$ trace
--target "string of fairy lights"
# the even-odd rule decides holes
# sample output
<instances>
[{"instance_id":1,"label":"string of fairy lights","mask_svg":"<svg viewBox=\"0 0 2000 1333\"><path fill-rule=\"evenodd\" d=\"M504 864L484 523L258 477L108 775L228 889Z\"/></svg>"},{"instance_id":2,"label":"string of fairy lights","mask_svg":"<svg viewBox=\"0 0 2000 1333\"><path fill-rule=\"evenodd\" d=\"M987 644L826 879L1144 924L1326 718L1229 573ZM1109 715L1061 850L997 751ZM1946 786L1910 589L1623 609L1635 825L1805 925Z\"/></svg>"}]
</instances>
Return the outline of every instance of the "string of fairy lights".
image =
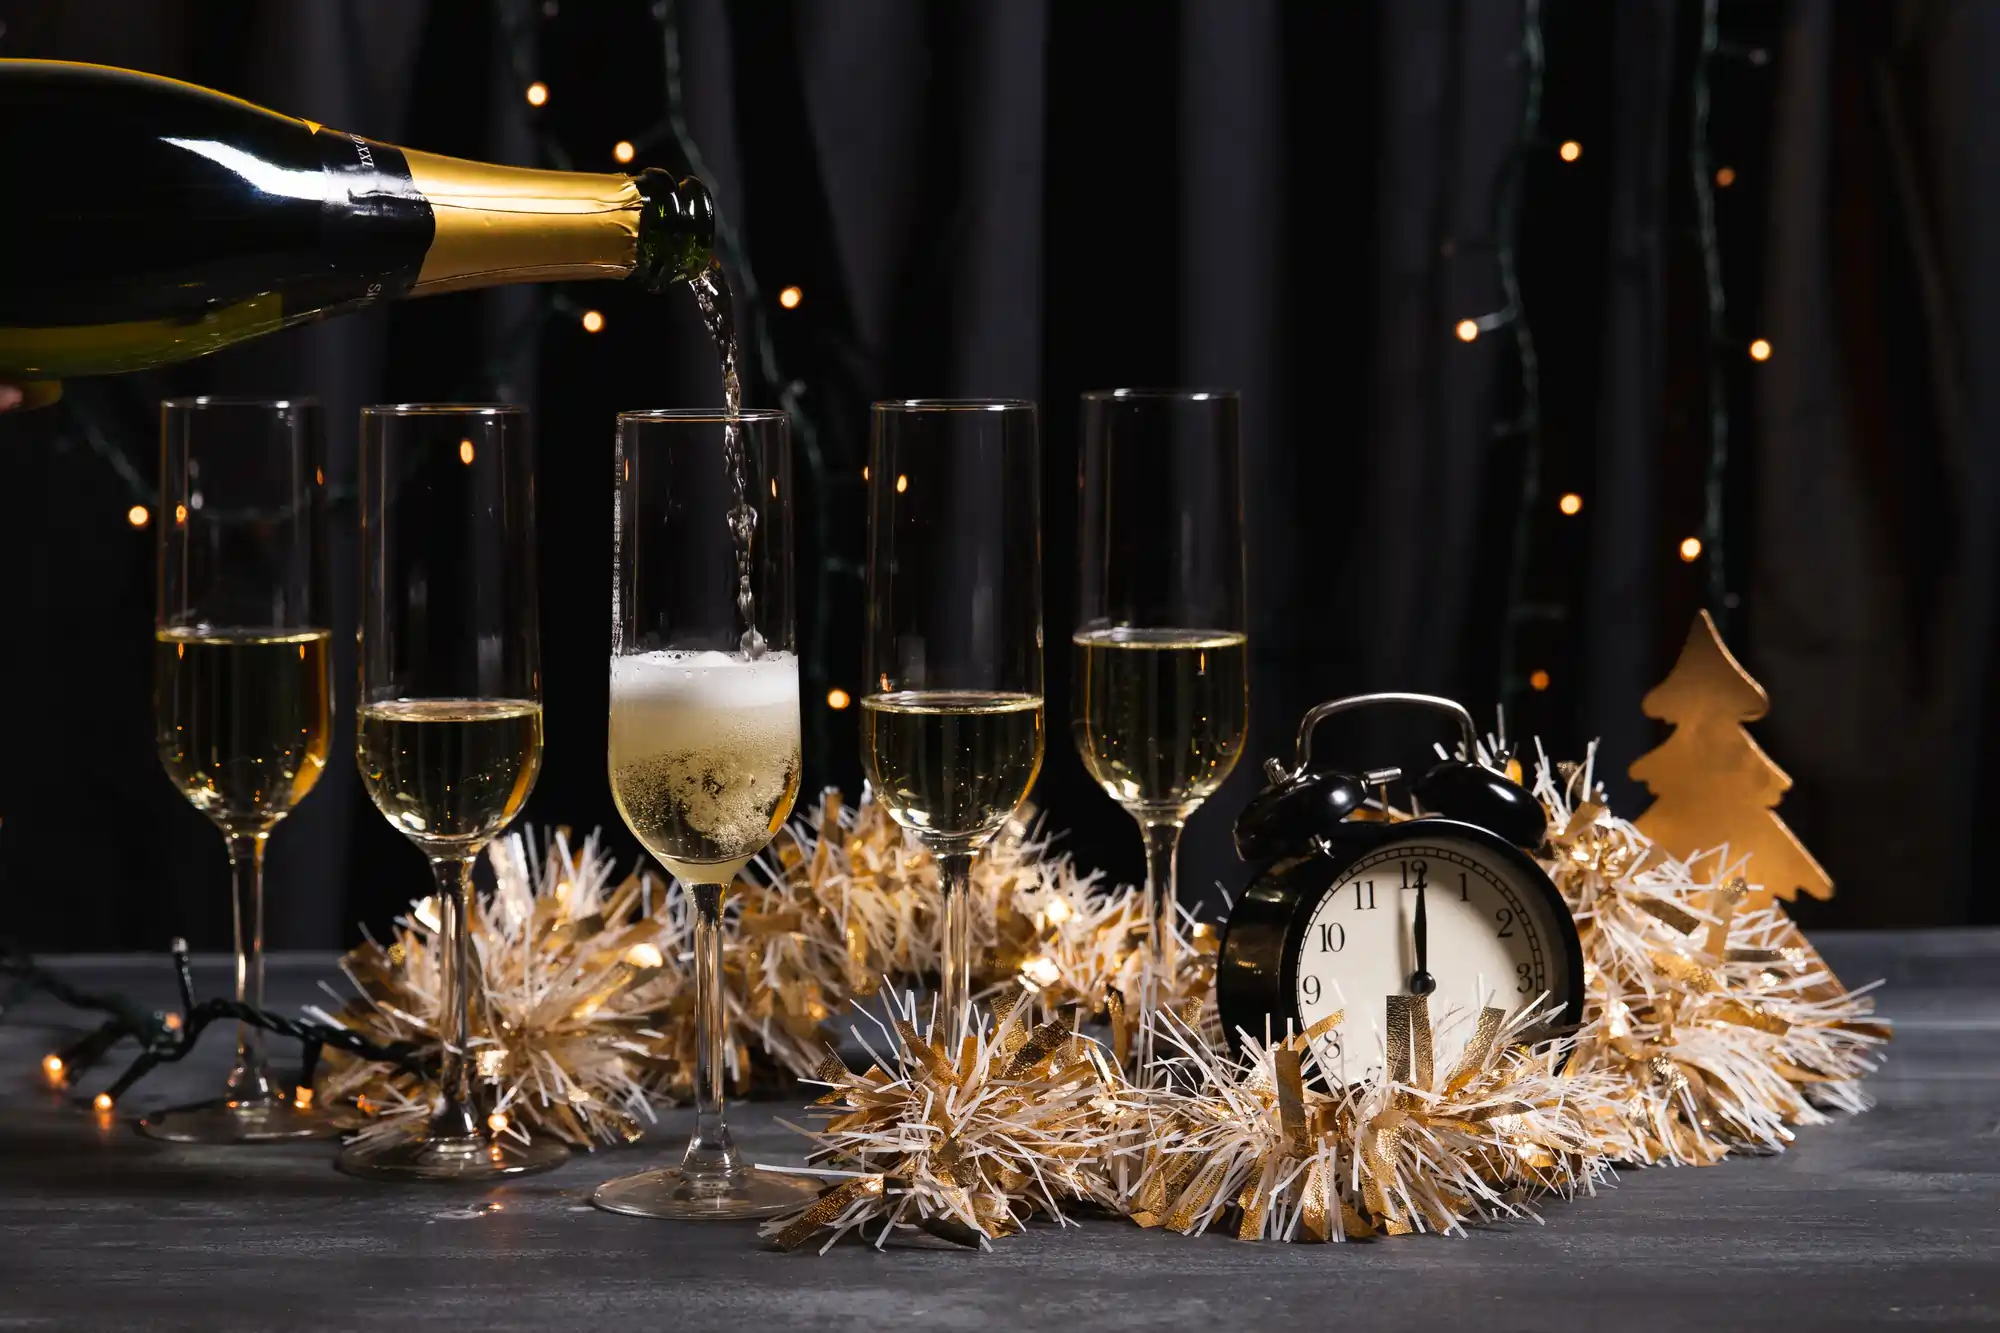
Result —
<instances>
[{"instance_id":1,"label":"string of fairy lights","mask_svg":"<svg viewBox=\"0 0 2000 1333\"><path fill-rule=\"evenodd\" d=\"M33 996L44 995L77 1011L105 1015L99 1025L42 1058L39 1065L49 1087L69 1091L118 1044L129 1039L138 1046L138 1054L111 1085L87 1099L105 1126L123 1095L159 1065L178 1062L193 1052L203 1032L215 1024L240 1023L300 1043L299 1079L290 1096L301 1110L312 1106L314 1073L323 1050L330 1047L364 1060L387 1062L421 1078L432 1076L436 1059L408 1041L380 1044L351 1029L309 1019L290 1018L219 996L197 1001L187 941L176 938L170 952L181 1009L148 1010L120 994L88 992L36 963L29 955L10 944L0 944L0 1015Z\"/></svg>"},{"instance_id":2,"label":"string of fairy lights","mask_svg":"<svg viewBox=\"0 0 2000 1333\"><path fill-rule=\"evenodd\" d=\"M1523 86L1515 144L1502 169L1495 195L1496 266L1506 307L1488 320L1512 330L1521 391L1516 421L1495 434L1517 434L1522 440L1521 486L1510 544L1506 615L1502 623L1501 679L1498 698L1503 709L1516 705L1518 674L1515 664L1521 630L1534 611L1526 596L1534 514L1539 504L1543 451L1539 357L1523 303L1518 270L1518 245L1527 167L1541 147L1541 119L1545 66L1540 0L1524 0L1520 43ZM1472 341L1484 328L1481 320L1461 321L1456 331L1462 341ZM1581 145L1568 140L1558 152L1565 163L1580 158Z\"/></svg>"},{"instance_id":3,"label":"string of fairy lights","mask_svg":"<svg viewBox=\"0 0 2000 1333\"><path fill-rule=\"evenodd\" d=\"M1540 362L1519 279L1519 238L1527 166L1548 148L1541 125L1546 64L1541 0L1523 0L1520 42L1521 108L1515 143L1500 169L1494 191L1495 262L1504 303L1499 310L1456 320L1452 332L1465 345L1503 329L1512 333L1520 409L1512 419L1494 426L1494 437L1522 440L1521 480L1511 537L1498 696L1507 709L1518 703L1522 686L1539 694L1554 683L1547 667L1522 662L1521 630L1547 612L1528 598L1528 584L1538 517L1544 513L1542 495L1544 462ZM1687 565L1705 562L1705 603L1725 627L1737 602L1729 587L1727 531L1730 431L1729 380L1744 358L1756 366L1770 361L1775 351L1769 338L1732 332L1716 211L1716 193L1737 185L1738 168L1716 161L1711 135L1714 77L1723 61L1736 61L1761 70L1769 65L1769 50L1728 41L1723 34L1720 0L1701 0L1699 41L1690 76L1689 180L1696 214L1695 239L1701 262L1708 353L1706 435L1702 510L1697 530L1676 539L1672 556ZM1565 489L1554 501L1558 520L1578 518L1586 506L1582 492ZM1558 162L1572 166L1583 159L1584 143L1567 137L1553 148Z\"/></svg>"}]
</instances>

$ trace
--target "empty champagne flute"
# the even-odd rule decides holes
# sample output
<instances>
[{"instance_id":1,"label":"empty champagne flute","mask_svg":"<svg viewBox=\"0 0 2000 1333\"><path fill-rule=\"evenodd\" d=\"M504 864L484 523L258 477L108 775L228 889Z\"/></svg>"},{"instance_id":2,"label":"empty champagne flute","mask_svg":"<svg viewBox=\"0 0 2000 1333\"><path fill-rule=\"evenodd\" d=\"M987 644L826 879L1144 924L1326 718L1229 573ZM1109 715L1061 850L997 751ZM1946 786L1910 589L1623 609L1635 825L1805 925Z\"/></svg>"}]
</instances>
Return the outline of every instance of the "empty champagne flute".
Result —
<instances>
[{"instance_id":1,"label":"empty champagne flute","mask_svg":"<svg viewBox=\"0 0 2000 1333\"><path fill-rule=\"evenodd\" d=\"M972 947L968 881L977 852L1011 819L1033 785L1044 753L1038 439L1035 404L1019 400L905 400L874 404L870 460L866 662L861 728L864 766L877 801L938 860L945 913L939 1020L949 1050L970 1027Z\"/></svg>"},{"instance_id":2,"label":"empty champagne flute","mask_svg":"<svg viewBox=\"0 0 2000 1333\"><path fill-rule=\"evenodd\" d=\"M539 661L532 448L527 410L512 406L402 404L361 410L363 571L357 759L364 785L381 814L427 857L435 878L444 1037L439 1098L427 1127L413 1136L347 1148L336 1164L348 1174L380 1179L476 1180L548 1169L567 1159L568 1149L548 1137L528 1143L494 1130L474 1087L470 1018L477 963L468 928L472 868L481 851L520 812L539 772L543 732Z\"/></svg>"},{"instance_id":3,"label":"empty champagne flute","mask_svg":"<svg viewBox=\"0 0 2000 1333\"><path fill-rule=\"evenodd\" d=\"M1184 822L1229 776L1245 745L1248 721L1247 654L1237 395L1229 390L1124 390L1083 395L1080 474L1078 627L1073 636L1072 735L1091 777L1140 824L1147 865L1148 955L1140 1007L1150 1013L1166 968L1176 894L1176 856ZM1147 1029L1141 1026L1138 1055L1148 1059Z\"/></svg>"},{"instance_id":4,"label":"empty champagne flute","mask_svg":"<svg viewBox=\"0 0 2000 1333\"><path fill-rule=\"evenodd\" d=\"M328 671L330 632L324 589L324 487L320 477L321 413L309 400L257 401L201 397L165 401L162 410L154 708L158 753L173 784L221 829L227 841L232 877L238 1002L263 1005L263 857L271 830L313 788L324 769L333 726ZM337 1128L272 1082L257 1029L239 1023L237 1059L220 1100L146 1116L139 1126L150 1137L196 1143L262 1142L331 1136Z\"/></svg>"},{"instance_id":5,"label":"empty champagne flute","mask_svg":"<svg viewBox=\"0 0 2000 1333\"><path fill-rule=\"evenodd\" d=\"M723 1106L725 1014L722 986L722 912L725 889L789 818L801 779L799 674L793 639L791 493L787 417L775 411L672 410L624 413L618 419L614 521L615 564L608 765L613 795L628 828L689 893L695 903L694 950L698 1043L694 1131L680 1165L609 1180L592 1199L605 1210L640 1216L695 1220L760 1217L801 1205L817 1193L814 1179L758 1170L741 1159L728 1131Z\"/></svg>"}]
</instances>

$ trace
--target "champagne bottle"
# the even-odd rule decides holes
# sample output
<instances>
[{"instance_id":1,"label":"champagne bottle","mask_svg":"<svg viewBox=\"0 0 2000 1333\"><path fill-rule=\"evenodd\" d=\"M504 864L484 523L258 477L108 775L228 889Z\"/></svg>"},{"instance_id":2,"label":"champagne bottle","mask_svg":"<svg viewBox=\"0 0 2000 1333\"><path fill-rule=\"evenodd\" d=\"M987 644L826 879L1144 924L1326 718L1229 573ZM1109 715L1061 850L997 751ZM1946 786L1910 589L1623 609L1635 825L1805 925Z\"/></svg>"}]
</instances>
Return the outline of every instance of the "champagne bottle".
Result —
<instances>
[{"instance_id":1,"label":"champagne bottle","mask_svg":"<svg viewBox=\"0 0 2000 1333\"><path fill-rule=\"evenodd\" d=\"M702 275L711 263L713 205L702 183L650 169L636 176L564 172L482 164L382 144L171 79L83 63L0 59L0 176L10 192L8 236L0 242L0 379L39 380L148 368L191 358L288 326L387 300L520 282L622 277L657 291Z\"/></svg>"}]
</instances>

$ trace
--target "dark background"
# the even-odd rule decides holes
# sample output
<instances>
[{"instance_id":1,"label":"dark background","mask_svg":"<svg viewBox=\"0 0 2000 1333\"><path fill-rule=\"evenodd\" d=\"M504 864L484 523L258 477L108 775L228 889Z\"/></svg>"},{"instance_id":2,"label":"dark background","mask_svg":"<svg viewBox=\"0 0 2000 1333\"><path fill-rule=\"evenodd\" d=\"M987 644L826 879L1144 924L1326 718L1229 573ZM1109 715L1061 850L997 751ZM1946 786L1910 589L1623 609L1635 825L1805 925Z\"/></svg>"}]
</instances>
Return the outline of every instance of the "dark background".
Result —
<instances>
[{"instance_id":1,"label":"dark background","mask_svg":"<svg viewBox=\"0 0 2000 1333\"><path fill-rule=\"evenodd\" d=\"M761 334L745 402L795 409L809 782L859 787L853 713L824 703L859 674L862 481L868 401L894 395L1028 396L1043 403L1046 626L1053 646L1071 629L1077 394L1118 384L1219 383L1244 392L1254 720L1249 760L1189 829L1183 894L1238 884L1227 824L1312 701L1366 688L1439 690L1570 757L1594 737L1621 811L1644 807L1623 769L1662 733L1637 707L1704 604L1775 702L1755 735L1796 782L1780 812L1835 876L1837 897L1798 909L1809 927L2000 920L2000 899L1972 872L2000 757L1994 698L1996 509L2000 504L2000 105L1980 95L2000 72L2000 6L1743 0L1378 0L1374 3L722 0L321 0L0 0L0 55L88 60L172 74L385 141L486 159L611 171L616 140L639 142L638 165L699 166L730 224L732 277ZM548 752L526 821L600 827L631 858L603 778L612 415L619 409L718 402L715 366L689 301L587 284L434 298L304 329L169 372L70 385L59 408L0 420L0 931L42 950L227 946L222 839L169 788L152 753L147 707L154 533L126 522L155 482L157 400L173 392L318 393L329 409L337 642L353 626L355 409L370 401L510 398L536 408ZM336 946L425 891L426 869L339 763L272 840L269 943L281 948ZM1080 859L1128 880L1141 872L1135 827L1088 783L1067 742L1067 653L1047 654L1051 752L1035 796ZM1323 752L1356 766L1416 758L1424 730L1364 725L1322 737ZM37 190L117 188L111 152L64 181L7 181L4 209L31 207ZM351 724L352 660L341 663L342 731Z\"/></svg>"}]
</instances>

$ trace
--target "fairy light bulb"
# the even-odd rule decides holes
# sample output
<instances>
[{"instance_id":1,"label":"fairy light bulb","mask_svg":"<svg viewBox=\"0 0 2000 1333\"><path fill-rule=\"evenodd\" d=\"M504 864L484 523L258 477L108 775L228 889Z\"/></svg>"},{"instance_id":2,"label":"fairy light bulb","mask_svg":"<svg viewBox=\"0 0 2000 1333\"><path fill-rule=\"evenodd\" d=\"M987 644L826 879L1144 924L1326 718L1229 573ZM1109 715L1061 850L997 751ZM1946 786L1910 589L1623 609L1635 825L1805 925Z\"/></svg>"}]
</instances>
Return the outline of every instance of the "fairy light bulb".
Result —
<instances>
[{"instance_id":1,"label":"fairy light bulb","mask_svg":"<svg viewBox=\"0 0 2000 1333\"><path fill-rule=\"evenodd\" d=\"M1752 360L1759 362L1766 362L1771 358L1773 349L1771 344L1767 339L1759 338L1754 340L1749 344L1748 353Z\"/></svg>"},{"instance_id":2,"label":"fairy light bulb","mask_svg":"<svg viewBox=\"0 0 2000 1333\"><path fill-rule=\"evenodd\" d=\"M1038 955L1024 962L1020 969L1020 976L1023 982L1038 990L1048 988L1061 978L1060 966L1048 957Z\"/></svg>"},{"instance_id":3,"label":"fairy light bulb","mask_svg":"<svg viewBox=\"0 0 2000 1333\"><path fill-rule=\"evenodd\" d=\"M1478 338L1480 331L1478 323L1471 319L1462 319L1455 327L1455 332L1458 339L1463 342L1470 343Z\"/></svg>"},{"instance_id":4,"label":"fairy light bulb","mask_svg":"<svg viewBox=\"0 0 2000 1333\"><path fill-rule=\"evenodd\" d=\"M593 309L584 312L581 318L581 325L587 333L596 334L602 331L605 326L605 319L601 312Z\"/></svg>"},{"instance_id":5,"label":"fairy light bulb","mask_svg":"<svg viewBox=\"0 0 2000 1333\"><path fill-rule=\"evenodd\" d=\"M149 521L150 515L147 506L135 504L128 509L126 518L131 527L136 529L145 527Z\"/></svg>"},{"instance_id":6,"label":"fairy light bulb","mask_svg":"<svg viewBox=\"0 0 2000 1333\"><path fill-rule=\"evenodd\" d=\"M1703 544L1698 536L1688 536L1681 541L1678 548L1680 559L1685 563L1692 563L1699 559L1703 550Z\"/></svg>"},{"instance_id":7,"label":"fairy light bulb","mask_svg":"<svg viewBox=\"0 0 2000 1333\"><path fill-rule=\"evenodd\" d=\"M1577 140L1569 140L1560 144L1559 155L1562 161L1566 163L1573 163L1579 160L1582 154L1582 145Z\"/></svg>"},{"instance_id":8,"label":"fairy light bulb","mask_svg":"<svg viewBox=\"0 0 2000 1333\"><path fill-rule=\"evenodd\" d=\"M1561 496L1558 505L1560 512L1566 516L1574 516L1581 512L1584 503L1580 494L1573 492L1567 492Z\"/></svg>"},{"instance_id":9,"label":"fairy light bulb","mask_svg":"<svg viewBox=\"0 0 2000 1333\"><path fill-rule=\"evenodd\" d=\"M798 308L803 299L802 289L795 285L784 287L779 294L779 304L785 309L789 310Z\"/></svg>"},{"instance_id":10,"label":"fairy light bulb","mask_svg":"<svg viewBox=\"0 0 2000 1333\"><path fill-rule=\"evenodd\" d=\"M549 98L549 90L546 84L538 80L529 84L525 91L526 100L531 106L538 107L544 106Z\"/></svg>"},{"instance_id":11,"label":"fairy light bulb","mask_svg":"<svg viewBox=\"0 0 2000 1333\"><path fill-rule=\"evenodd\" d=\"M837 711L850 707L851 697L848 692L837 686L829 689L826 699L828 707Z\"/></svg>"},{"instance_id":12,"label":"fairy light bulb","mask_svg":"<svg viewBox=\"0 0 2000 1333\"><path fill-rule=\"evenodd\" d=\"M615 144L611 154L619 164L630 164L636 156L635 144L626 140L621 140Z\"/></svg>"},{"instance_id":13,"label":"fairy light bulb","mask_svg":"<svg viewBox=\"0 0 2000 1333\"><path fill-rule=\"evenodd\" d=\"M109 1112L113 1106L113 1100L107 1092L101 1092L94 1097L92 1104L95 1110L101 1113Z\"/></svg>"}]
</instances>

